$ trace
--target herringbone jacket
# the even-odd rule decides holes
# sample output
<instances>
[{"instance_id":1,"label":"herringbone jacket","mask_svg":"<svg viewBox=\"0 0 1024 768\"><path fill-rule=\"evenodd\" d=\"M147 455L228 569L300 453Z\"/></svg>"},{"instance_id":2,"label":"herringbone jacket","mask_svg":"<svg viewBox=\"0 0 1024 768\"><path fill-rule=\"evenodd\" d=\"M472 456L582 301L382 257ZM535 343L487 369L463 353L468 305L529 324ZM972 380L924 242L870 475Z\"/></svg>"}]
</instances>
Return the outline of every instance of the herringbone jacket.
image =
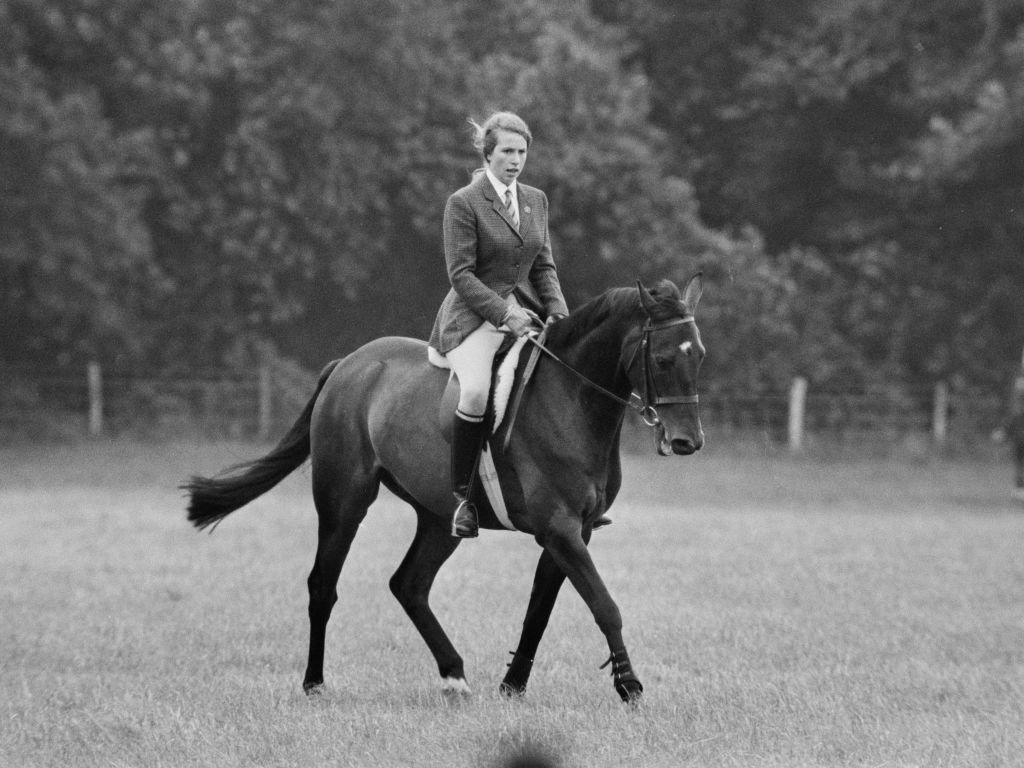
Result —
<instances>
[{"instance_id":1,"label":"herringbone jacket","mask_svg":"<svg viewBox=\"0 0 1024 768\"><path fill-rule=\"evenodd\" d=\"M486 320L498 327L508 308L507 297L514 292L522 305L533 309L543 316L555 313L568 314L552 255L548 226L548 200L540 189L518 183L520 225L518 229L485 173L480 173L470 184L452 194L446 204L443 220L444 252L451 288L440 306L430 337L430 346L445 355Z\"/></svg>"}]
</instances>

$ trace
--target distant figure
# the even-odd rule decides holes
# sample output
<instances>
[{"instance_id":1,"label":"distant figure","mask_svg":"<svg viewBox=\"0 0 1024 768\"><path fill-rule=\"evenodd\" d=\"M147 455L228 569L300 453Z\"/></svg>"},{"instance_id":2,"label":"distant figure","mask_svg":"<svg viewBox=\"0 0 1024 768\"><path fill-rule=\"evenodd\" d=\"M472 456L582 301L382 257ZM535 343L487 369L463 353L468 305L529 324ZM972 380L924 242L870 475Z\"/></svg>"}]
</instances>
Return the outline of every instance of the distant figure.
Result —
<instances>
[{"instance_id":1,"label":"distant figure","mask_svg":"<svg viewBox=\"0 0 1024 768\"><path fill-rule=\"evenodd\" d=\"M1000 442L1008 440L1013 444L1015 467L1015 487L1013 492L1014 498L1024 502L1024 354L1022 354L1021 366L1014 380L1011 392L1009 414L1007 419L1003 426L996 430L995 437Z\"/></svg>"}]
</instances>

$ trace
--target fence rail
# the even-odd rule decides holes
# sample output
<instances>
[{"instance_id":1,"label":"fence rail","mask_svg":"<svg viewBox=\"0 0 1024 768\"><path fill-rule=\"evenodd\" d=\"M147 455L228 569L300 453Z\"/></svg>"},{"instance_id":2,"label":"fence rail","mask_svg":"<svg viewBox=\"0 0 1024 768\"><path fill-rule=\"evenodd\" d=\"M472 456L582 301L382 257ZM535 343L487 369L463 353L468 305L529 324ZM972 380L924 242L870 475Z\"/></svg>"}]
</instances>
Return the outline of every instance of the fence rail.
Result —
<instances>
[{"instance_id":1,"label":"fence rail","mask_svg":"<svg viewBox=\"0 0 1024 768\"><path fill-rule=\"evenodd\" d=\"M25 367L4 369L5 383L0 392L0 432L29 435L35 429L49 433L80 432L93 436L133 433L178 435L197 432L220 437L265 439L288 427L312 392L316 376L289 367L263 366L250 371L216 370L199 371L186 376L153 376L121 371L106 371L98 363L90 363L80 375Z\"/></svg>"},{"instance_id":2,"label":"fence rail","mask_svg":"<svg viewBox=\"0 0 1024 768\"><path fill-rule=\"evenodd\" d=\"M212 436L238 438L270 438L283 432L302 408L313 389L316 376L293 366L269 365L242 372L217 369L193 372L186 376L152 376L104 368L92 362L78 373L14 366L4 368L0 394L0 434L79 433L95 435L199 433ZM943 382L924 388L897 388L881 391L830 391L817 389L798 378L787 391L739 392L713 386L701 392L702 414L705 425L719 435L756 432L796 452L821 439L845 441L870 440L894 441L910 436L942 444L952 441L977 443L1002 422L1005 404L996 393L951 388Z\"/></svg>"}]
</instances>

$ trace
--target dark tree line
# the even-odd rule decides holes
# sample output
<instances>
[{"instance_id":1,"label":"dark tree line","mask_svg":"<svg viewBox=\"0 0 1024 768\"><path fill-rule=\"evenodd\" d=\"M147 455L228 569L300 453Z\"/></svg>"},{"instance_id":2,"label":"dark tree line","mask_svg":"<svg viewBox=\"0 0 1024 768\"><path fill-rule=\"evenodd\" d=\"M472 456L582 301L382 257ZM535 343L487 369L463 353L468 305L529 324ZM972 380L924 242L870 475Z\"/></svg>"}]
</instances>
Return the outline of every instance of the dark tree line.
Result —
<instances>
[{"instance_id":1,"label":"dark tree line","mask_svg":"<svg viewBox=\"0 0 1024 768\"><path fill-rule=\"evenodd\" d=\"M313 368L374 336L393 333L425 337L446 285L439 222L444 200L476 167L466 118L509 107L526 116L536 136L525 179L547 191L552 204L552 236L571 307L609 287L665 276L681 280L700 267L710 280L702 325L712 352L707 373L722 386L779 384L800 373L823 385L872 382L897 386L942 378L992 385L1003 381L1024 343L1024 200L1024 4L1017 0L791 0L523 2L384 0L0 0L0 288L0 362L74 365L91 356L119 365L171 371L211 365L249 365L264 355L287 356Z\"/></svg>"}]
</instances>

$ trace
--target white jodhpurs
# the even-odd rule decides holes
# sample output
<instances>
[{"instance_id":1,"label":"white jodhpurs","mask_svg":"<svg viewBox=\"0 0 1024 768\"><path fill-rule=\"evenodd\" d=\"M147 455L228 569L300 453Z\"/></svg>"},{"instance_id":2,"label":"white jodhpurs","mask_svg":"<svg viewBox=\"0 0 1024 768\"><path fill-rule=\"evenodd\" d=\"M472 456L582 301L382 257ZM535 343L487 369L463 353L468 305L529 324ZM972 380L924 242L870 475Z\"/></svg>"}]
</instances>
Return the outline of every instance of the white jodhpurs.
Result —
<instances>
[{"instance_id":1,"label":"white jodhpurs","mask_svg":"<svg viewBox=\"0 0 1024 768\"><path fill-rule=\"evenodd\" d=\"M458 408L465 416L480 417L485 414L490 390L492 369L494 357L504 338L503 334L490 322L485 322L466 337L457 347L448 352L446 357L459 380L460 392ZM508 299L509 304L518 304L513 294Z\"/></svg>"}]
</instances>

